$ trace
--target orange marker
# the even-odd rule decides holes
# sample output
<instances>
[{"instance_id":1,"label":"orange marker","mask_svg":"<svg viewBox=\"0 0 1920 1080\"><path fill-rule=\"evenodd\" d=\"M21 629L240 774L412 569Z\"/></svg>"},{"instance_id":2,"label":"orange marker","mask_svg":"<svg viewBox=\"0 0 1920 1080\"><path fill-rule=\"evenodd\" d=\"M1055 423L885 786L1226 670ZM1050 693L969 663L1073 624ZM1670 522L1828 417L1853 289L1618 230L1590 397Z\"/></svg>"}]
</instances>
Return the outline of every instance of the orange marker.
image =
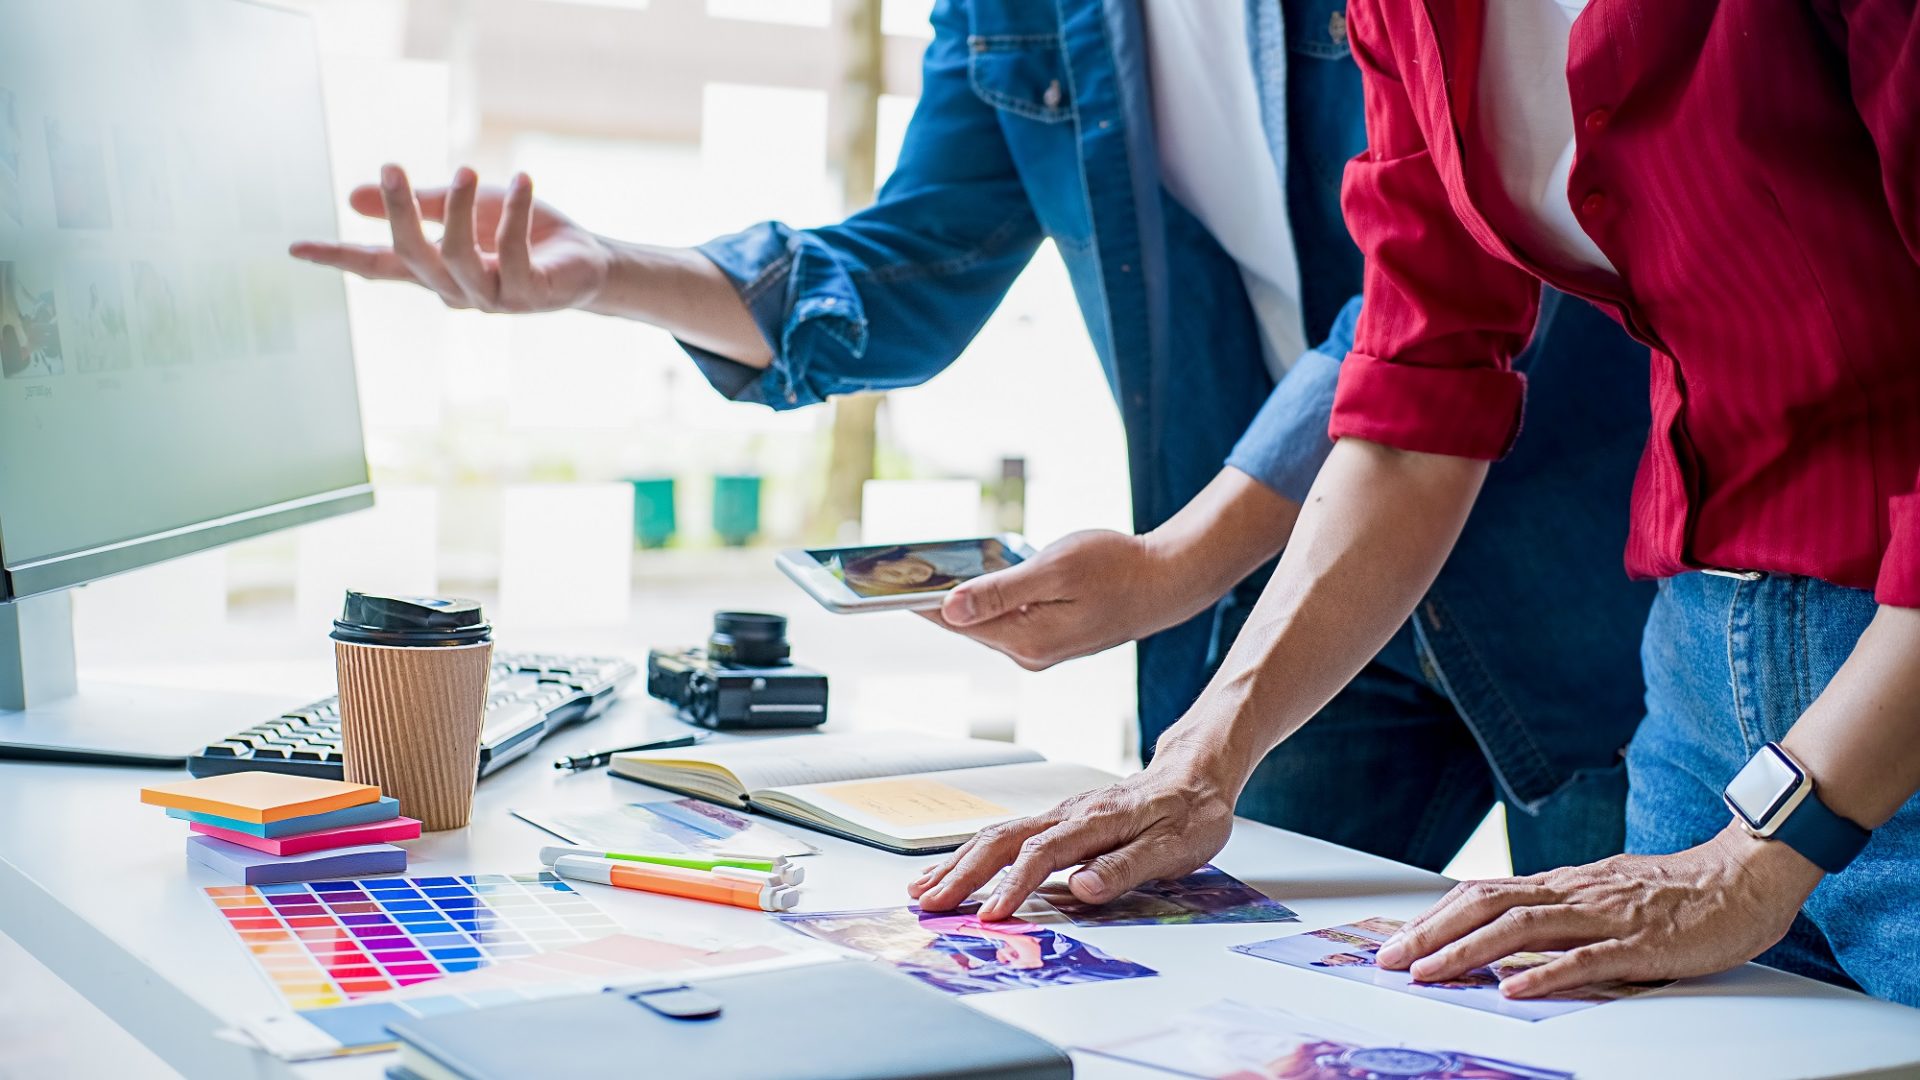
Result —
<instances>
[{"instance_id":1,"label":"orange marker","mask_svg":"<svg viewBox=\"0 0 1920 1080\"><path fill-rule=\"evenodd\" d=\"M796 888L720 875L705 871L603 858L570 855L557 858L552 870L564 877L646 892L719 903L760 911L785 911L797 906L799 896Z\"/></svg>"}]
</instances>

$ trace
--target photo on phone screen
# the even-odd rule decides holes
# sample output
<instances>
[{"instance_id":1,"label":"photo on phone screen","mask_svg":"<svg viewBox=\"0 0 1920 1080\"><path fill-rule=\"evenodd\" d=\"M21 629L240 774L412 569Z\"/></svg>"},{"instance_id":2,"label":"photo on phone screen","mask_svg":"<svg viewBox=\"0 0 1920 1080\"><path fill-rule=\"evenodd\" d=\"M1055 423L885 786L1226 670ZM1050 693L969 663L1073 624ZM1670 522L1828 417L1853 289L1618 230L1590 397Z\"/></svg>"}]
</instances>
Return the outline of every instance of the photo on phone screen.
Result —
<instances>
[{"instance_id":1,"label":"photo on phone screen","mask_svg":"<svg viewBox=\"0 0 1920 1080\"><path fill-rule=\"evenodd\" d=\"M807 553L858 597L870 598L945 591L976 577L1020 563L1022 557L996 538L968 540L931 542L833 549L812 549Z\"/></svg>"}]
</instances>

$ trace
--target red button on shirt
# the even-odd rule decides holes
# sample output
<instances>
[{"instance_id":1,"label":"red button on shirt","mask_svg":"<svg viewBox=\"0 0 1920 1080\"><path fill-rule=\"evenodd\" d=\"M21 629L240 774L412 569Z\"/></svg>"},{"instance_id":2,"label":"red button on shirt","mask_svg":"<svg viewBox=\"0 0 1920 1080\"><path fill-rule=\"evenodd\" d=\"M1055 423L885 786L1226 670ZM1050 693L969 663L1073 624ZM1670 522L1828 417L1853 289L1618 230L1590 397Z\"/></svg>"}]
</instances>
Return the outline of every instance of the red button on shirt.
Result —
<instances>
[{"instance_id":1,"label":"red button on shirt","mask_svg":"<svg viewBox=\"0 0 1920 1080\"><path fill-rule=\"evenodd\" d=\"M1584 122L1586 130L1590 133L1598 133L1605 129L1610 118L1610 111L1605 108L1596 108L1587 113Z\"/></svg>"},{"instance_id":2,"label":"red button on shirt","mask_svg":"<svg viewBox=\"0 0 1920 1080\"><path fill-rule=\"evenodd\" d=\"M1654 429L1633 490L1627 569L1640 578L1718 567L1805 575L1876 592L1881 603L1920 608L1920 309L1920 20L1910 0L1724 0L1711 4L1626 0L1590 5L1573 27L1567 66L1574 113L1587 136L1601 113L1605 142L1579 145L1580 170L1604 168L1610 191L1581 196L1583 221L1627 197L1637 212L1608 215L1608 256L1631 271L1631 289L1604 272L1544 267L1530 260L1491 219L1511 220L1504 206L1477 202L1500 187L1476 117L1454 113L1475 95L1483 0L1353 0L1348 27L1365 83L1369 149L1347 167L1343 198L1349 227L1366 257L1364 307L1338 389L1330 431L1407 449L1482 458L1500 457L1518 427L1524 381L1510 366L1535 326L1540 280L1599 302L1653 348L1651 389Z\"/></svg>"}]
</instances>

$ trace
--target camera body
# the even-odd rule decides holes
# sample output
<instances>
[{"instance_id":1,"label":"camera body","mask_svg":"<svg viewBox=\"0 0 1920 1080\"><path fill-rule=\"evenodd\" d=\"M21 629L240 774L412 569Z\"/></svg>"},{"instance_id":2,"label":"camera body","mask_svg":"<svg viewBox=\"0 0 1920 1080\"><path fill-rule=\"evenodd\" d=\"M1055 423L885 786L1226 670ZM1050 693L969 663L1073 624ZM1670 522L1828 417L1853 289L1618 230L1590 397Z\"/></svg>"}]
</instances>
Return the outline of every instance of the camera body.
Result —
<instances>
[{"instance_id":1,"label":"camera body","mask_svg":"<svg viewBox=\"0 0 1920 1080\"><path fill-rule=\"evenodd\" d=\"M715 628L706 648L654 649L648 655L647 693L671 704L689 721L712 729L739 730L820 726L826 719L828 688L825 674L793 664L785 635L786 619L779 615L723 611L715 615Z\"/></svg>"}]
</instances>

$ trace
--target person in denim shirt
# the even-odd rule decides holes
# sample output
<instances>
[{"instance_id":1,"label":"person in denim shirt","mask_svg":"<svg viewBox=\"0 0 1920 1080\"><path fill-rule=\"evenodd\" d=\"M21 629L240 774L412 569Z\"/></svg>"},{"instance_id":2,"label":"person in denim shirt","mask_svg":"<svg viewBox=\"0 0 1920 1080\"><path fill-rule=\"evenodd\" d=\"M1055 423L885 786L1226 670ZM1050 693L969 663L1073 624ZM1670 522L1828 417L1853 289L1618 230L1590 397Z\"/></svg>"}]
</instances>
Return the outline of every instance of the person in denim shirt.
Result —
<instances>
[{"instance_id":1,"label":"person in denim shirt","mask_svg":"<svg viewBox=\"0 0 1920 1080\"><path fill-rule=\"evenodd\" d=\"M464 168L447 188L413 191L397 167L351 197L356 210L392 221L393 247L296 244L294 254L373 277L419 282L455 306L506 312L576 308L648 321L674 332L716 389L732 399L791 409L844 393L915 386L958 358L1044 239L1058 246L1126 428L1137 534L1075 533L1025 564L957 591L935 617L1034 669L1138 638L1141 745L1146 748L1193 703L1251 608L1325 455L1333 387L1357 317L1361 259L1339 216L1341 171L1365 143L1358 73L1347 51L1342 6L1330 0L1252 0L1236 15L1239 38L1207 41L1225 77L1252 73L1256 143L1270 155L1294 258L1292 328L1257 309L1227 229L1217 235L1174 191L1150 79L1189 92L1155 64L1147 33L1184 13L1221 14L1164 0L944 0L935 6L920 99L894 172L873 205L832 226L801 230L770 221L692 249L657 248L595 236L534 199L528 178L486 189ZM1455 554L1415 616L1356 680L1262 764L1237 805L1246 816L1435 870L1445 864L1495 802L1505 803L1515 869L1526 873L1620 851L1626 783L1619 756L1643 710L1636 642L1651 596L1621 573L1622 506L1646 432L1646 354L1605 317L1550 293L1537 337L1519 363L1531 376L1530 430L1492 477ZM421 217L447 222L440 243L425 240ZM1287 339L1321 343L1295 356L1274 354ZM1174 161L1204 181L1211 161Z\"/></svg>"}]
</instances>

